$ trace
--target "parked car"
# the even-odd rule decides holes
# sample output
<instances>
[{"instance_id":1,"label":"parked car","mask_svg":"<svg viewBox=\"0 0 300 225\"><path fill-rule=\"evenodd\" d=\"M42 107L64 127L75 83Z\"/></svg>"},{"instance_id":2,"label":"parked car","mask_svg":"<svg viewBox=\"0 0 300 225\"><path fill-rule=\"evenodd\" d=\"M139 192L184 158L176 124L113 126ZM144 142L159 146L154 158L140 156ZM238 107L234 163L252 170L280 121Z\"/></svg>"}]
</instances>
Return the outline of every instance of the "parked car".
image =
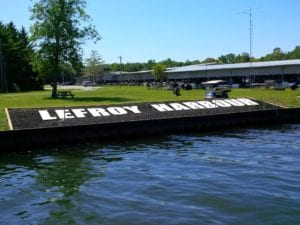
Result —
<instances>
[{"instance_id":1,"label":"parked car","mask_svg":"<svg viewBox=\"0 0 300 225\"><path fill-rule=\"evenodd\" d=\"M92 86L96 86L96 83L95 82L87 81L83 81L81 85L85 87Z\"/></svg>"}]
</instances>

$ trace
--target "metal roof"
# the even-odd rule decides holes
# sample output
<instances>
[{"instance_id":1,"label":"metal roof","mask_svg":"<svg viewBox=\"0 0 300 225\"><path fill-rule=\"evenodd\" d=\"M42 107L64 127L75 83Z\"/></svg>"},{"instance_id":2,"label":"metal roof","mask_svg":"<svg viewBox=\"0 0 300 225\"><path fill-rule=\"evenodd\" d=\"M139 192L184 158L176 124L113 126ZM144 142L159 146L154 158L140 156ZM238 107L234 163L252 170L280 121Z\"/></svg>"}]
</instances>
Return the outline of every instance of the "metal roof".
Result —
<instances>
[{"instance_id":1,"label":"metal roof","mask_svg":"<svg viewBox=\"0 0 300 225\"><path fill-rule=\"evenodd\" d=\"M202 64L179 67L169 68L167 70L168 73L185 72L199 71L212 70L234 69L243 69L248 68L251 66L252 68L267 67L288 66L292 65L296 65L300 66L300 59L297 59L293 60L288 60L276 61L258 62L254 62L250 63L250 62L245 63L229 64Z\"/></svg>"},{"instance_id":2,"label":"metal roof","mask_svg":"<svg viewBox=\"0 0 300 225\"><path fill-rule=\"evenodd\" d=\"M288 66L297 65L295 66L300 66L300 59L295 59L291 60L270 61L262 62L252 62L250 65L250 62L245 63L227 64L219 64L215 63L201 64L178 67L175 67L167 68L166 72L169 73L179 73L201 71L213 70L240 69L247 69L251 66L253 68L273 67ZM125 75L130 74L128 75L134 74L139 75L144 74L148 74L152 72L152 70L142 70L144 71L130 72L119 71L115 72L111 72L111 74L116 75Z\"/></svg>"}]
</instances>

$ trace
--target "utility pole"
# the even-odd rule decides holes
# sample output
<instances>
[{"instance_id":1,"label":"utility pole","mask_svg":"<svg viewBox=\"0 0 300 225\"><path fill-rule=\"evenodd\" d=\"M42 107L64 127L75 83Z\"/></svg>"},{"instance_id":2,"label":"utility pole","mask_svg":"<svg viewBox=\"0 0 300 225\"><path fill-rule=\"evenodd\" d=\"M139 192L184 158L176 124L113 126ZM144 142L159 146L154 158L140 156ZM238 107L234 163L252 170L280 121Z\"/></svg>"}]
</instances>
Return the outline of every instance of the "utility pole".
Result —
<instances>
[{"instance_id":1,"label":"utility pole","mask_svg":"<svg viewBox=\"0 0 300 225\"><path fill-rule=\"evenodd\" d=\"M121 70L122 60L122 56L117 57L120 59L119 68L120 66L120 71L119 72L121 76Z\"/></svg>"},{"instance_id":2,"label":"utility pole","mask_svg":"<svg viewBox=\"0 0 300 225\"><path fill-rule=\"evenodd\" d=\"M4 92L8 92L7 83L6 71L5 64L5 59L3 51L3 43L1 37L0 40L0 80L1 84L0 91Z\"/></svg>"}]
</instances>

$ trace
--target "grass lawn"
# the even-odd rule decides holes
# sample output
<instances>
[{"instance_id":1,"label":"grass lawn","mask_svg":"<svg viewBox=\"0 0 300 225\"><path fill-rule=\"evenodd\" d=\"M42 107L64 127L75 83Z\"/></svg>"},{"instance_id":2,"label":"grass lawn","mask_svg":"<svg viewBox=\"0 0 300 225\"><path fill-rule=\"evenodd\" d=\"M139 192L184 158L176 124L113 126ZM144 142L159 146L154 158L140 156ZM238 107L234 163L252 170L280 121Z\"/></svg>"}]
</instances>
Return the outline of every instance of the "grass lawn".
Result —
<instances>
[{"instance_id":1,"label":"grass lawn","mask_svg":"<svg viewBox=\"0 0 300 225\"><path fill-rule=\"evenodd\" d=\"M147 90L147 87L125 86L105 86L105 87L92 90L71 90L75 94L75 98L59 99L50 99L51 90L32 92L18 93L0 94L0 130L7 130L8 128L5 112L5 108L31 108L67 106L103 105L106 104L120 104L136 102L174 101L179 100L203 100L204 94L204 90L197 89L189 91L181 90L181 96L175 97L170 90L154 89ZM284 91L279 91L260 89L233 89L229 94L230 98L249 97L289 107L300 107L300 90L292 91L288 89Z\"/></svg>"}]
</instances>

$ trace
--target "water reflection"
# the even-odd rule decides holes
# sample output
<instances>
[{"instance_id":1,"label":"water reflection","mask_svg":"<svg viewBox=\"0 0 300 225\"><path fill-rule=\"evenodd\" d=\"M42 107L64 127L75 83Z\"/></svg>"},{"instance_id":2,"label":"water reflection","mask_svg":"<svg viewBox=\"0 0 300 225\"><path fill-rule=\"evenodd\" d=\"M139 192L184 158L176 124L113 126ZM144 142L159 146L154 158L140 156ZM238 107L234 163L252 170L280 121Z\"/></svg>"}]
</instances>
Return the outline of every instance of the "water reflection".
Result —
<instances>
[{"instance_id":1,"label":"water reflection","mask_svg":"<svg viewBox=\"0 0 300 225\"><path fill-rule=\"evenodd\" d=\"M50 206L49 215L41 224L52 224L58 221L67 224L75 224L76 222L75 218L76 212L80 211L81 205L78 204L81 198L80 193L81 186L86 182L93 178L93 179L97 178L99 180L103 179L106 167L106 163L121 159L117 159L107 158L104 156L97 157L98 166L95 174L92 161L96 159L89 159L88 155L91 153L86 150L93 151L97 150L90 146L86 149L79 148L63 149L64 152L60 151L52 155L34 157L39 166L36 169L37 174L36 179L37 185L45 191L48 197L42 201L36 204L46 204Z\"/></svg>"},{"instance_id":2,"label":"water reflection","mask_svg":"<svg viewBox=\"0 0 300 225\"><path fill-rule=\"evenodd\" d=\"M300 208L299 204L300 156L300 125L285 125L275 128L247 129L201 134L174 135L109 144L86 144L56 149L43 149L39 151L7 155L1 155L0 164L0 207L1 211L0 224L37 224L233 224L275 224L279 221L289 224L298 224Z\"/></svg>"}]
</instances>

